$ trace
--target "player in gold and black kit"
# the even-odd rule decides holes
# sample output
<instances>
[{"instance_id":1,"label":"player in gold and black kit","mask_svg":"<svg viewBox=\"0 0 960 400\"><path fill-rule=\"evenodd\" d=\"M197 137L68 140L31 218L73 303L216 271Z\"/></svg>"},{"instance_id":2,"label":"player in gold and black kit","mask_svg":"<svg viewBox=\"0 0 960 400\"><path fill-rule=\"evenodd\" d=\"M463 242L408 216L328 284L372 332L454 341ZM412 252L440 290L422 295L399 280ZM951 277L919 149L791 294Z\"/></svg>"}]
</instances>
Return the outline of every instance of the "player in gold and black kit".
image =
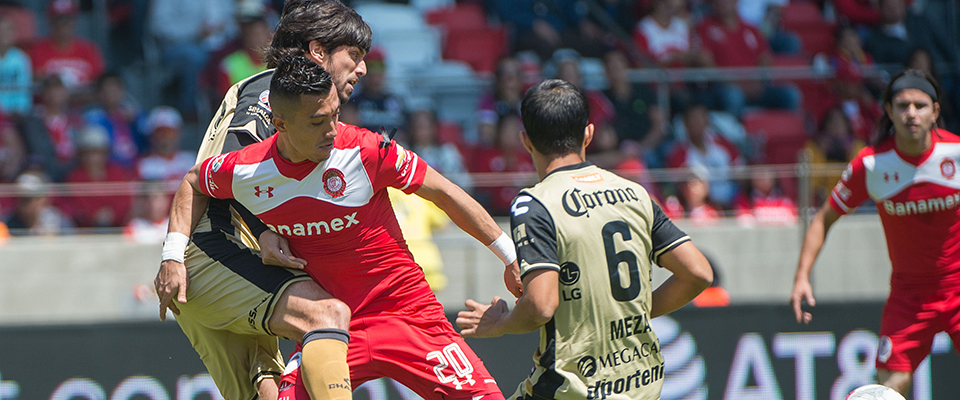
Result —
<instances>
[{"instance_id":1,"label":"player in gold and black kit","mask_svg":"<svg viewBox=\"0 0 960 400\"><path fill-rule=\"evenodd\" d=\"M593 126L587 123L587 103L581 91L563 80L549 80L532 87L523 98L521 113L525 130L520 137L535 162L542 182L519 193L511 208L512 235L518 251L524 291L515 308L509 312L506 303L496 297L490 306L467 300L468 311L461 312L457 320L464 336L490 337L508 333L525 333L540 328L540 344L534 355L535 369L510 399L659 399L665 370L657 336L651 328L650 319L680 308L712 283L712 274L708 262L685 234L670 221L642 186L585 162L585 149L593 136ZM655 290L651 286L651 267L653 262L671 271L674 275Z\"/></svg>"}]
</instances>

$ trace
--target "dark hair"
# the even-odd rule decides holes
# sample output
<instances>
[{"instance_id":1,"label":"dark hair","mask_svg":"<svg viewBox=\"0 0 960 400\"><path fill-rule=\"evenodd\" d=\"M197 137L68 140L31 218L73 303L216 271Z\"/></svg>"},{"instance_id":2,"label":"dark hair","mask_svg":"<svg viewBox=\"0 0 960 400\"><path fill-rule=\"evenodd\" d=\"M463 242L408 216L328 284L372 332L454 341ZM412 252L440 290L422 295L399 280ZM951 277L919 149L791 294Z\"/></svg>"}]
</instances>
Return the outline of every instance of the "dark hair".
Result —
<instances>
[{"instance_id":1,"label":"dark hair","mask_svg":"<svg viewBox=\"0 0 960 400\"><path fill-rule=\"evenodd\" d=\"M108 82L114 80L120 83L121 86L126 86L121 75L117 71L109 70L101 74L98 78L96 82L96 88L99 90L103 88Z\"/></svg>"},{"instance_id":2,"label":"dark hair","mask_svg":"<svg viewBox=\"0 0 960 400\"><path fill-rule=\"evenodd\" d=\"M284 6L281 18L270 44L265 53L265 61L269 67L274 68L285 56L303 55L312 40L317 40L328 52L344 45L358 47L366 53L370 51L372 40L372 30L355 11L338 0L289 0Z\"/></svg>"},{"instance_id":3,"label":"dark hair","mask_svg":"<svg viewBox=\"0 0 960 400\"><path fill-rule=\"evenodd\" d=\"M895 94L893 88L899 79L903 76L924 79L931 84L935 92L935 96L932 96L934 103L938 103L937 99L942 99L942 91L936 80L930 75L922 70L914 69L907 69L892 77L885 90L882 99L883 112L879 122L878 129L872 141L872 145L878 145L894 135L894 128L893 123L886 111L887 106L892 106L892 99ZM939 116L933 128L942 127L942 116Z\"/></svg>"},{"instance_id":4,"label":"dark hair","mask_svg":"<svg viewBox=\"0 0 960 400\"><path fill-rule=\"evenodd\" d=\"M589 110L588 104L584 95L577 87L570 83L559 79L551 79L536 84L527 91L522 101L521 108L521 118L523 126L535 149L542 154L547 155L575 153L580 152L584 139L584 130L588 124Z\"/></svg>"},{"instance_id":5,"label":"dark hair","mask_svg":"<svg viewBox=\"0 0 960 400\"><path fill-rule=\"evenodd\" d=\"M301 55L282 58L279 62L270 82L270 88L269 101L275 107L282 102L299 101L300 95L310 95L327 96L333 87L333 82L331 76L324 68Z\"/></svg>"}]
</instances>

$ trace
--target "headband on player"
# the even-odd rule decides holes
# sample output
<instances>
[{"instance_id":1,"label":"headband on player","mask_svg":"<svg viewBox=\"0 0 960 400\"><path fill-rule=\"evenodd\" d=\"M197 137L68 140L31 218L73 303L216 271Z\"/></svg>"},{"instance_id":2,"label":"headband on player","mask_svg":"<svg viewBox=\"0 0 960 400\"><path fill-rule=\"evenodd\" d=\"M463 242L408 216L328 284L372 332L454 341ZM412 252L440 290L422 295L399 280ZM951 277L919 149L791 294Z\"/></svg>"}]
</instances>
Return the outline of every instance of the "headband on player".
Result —
<instances>
[{"instance_id":1,"label":"headband on player","mask_svg":"<svg viewBox=\"0 0 960 400\"><path fill-rule=\"evenodd\" d=\"M891 93L894 94L906 89L916 89L928 94L935 103L937 99L936 91L932 83L925 78L913 75L903 75L891 84Z\"/></svg>"}]
</instances>

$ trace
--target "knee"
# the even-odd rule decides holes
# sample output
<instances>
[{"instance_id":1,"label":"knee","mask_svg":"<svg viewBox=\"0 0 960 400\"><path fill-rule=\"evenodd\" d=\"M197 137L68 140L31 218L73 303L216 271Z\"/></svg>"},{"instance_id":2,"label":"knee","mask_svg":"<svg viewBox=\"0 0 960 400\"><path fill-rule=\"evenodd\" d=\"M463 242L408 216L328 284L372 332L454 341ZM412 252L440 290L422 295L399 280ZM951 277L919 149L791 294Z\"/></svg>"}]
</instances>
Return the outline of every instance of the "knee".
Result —
<instances>
[{"instance_id":1,"label":"knee","mask_svg":"<svg viewBox=\"0 0 960 400\"><path fill-rule=\"evenodd\" d=\"M309 305L310 309L307 314L308 324L310 327L307 331L318 329L339 329L348 331L352 314L350 308L343 302L335 298L329 298L313 301Z\"/></svg>"}]
</instances>

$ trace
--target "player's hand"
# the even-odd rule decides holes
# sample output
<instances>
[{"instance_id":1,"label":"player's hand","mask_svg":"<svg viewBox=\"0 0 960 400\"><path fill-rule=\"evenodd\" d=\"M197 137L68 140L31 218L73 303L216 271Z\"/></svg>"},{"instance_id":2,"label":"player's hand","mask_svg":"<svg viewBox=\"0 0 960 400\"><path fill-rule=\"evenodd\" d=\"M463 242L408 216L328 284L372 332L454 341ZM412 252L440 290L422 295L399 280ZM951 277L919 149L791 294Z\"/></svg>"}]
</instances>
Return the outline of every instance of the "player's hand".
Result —
<instances>
[{"instance_id":1,"label":"player's hand","mask_svg":"<svg viewBox=\"0 0 960 400\"><path fill-rule=\"evenodd\" d=\"M807 324L812 320L812 314L809 312L803 311L801 307L803 300L810 306L815 307L815 299L812 292L812 287L808 279L798 279L795 280L790 299L790 303L793 309L795 316L797 322Z\"/></svg>"},{"instance_id":2,"label":"player's hand","mask_svg":"<svg viewBox=\"0 0 960 400\"><path fill-rule=\"evenodd\" d=\"M457 326L461 328L461 337L495 337L503 335L498 331L499 321L505 317L509 311L507 303L498 296L495 296L489 305L481 304L469 298L465 303L468 310L459 312L456 320Z\"/></svg>"},{"instance_id":3,"label":"player's hand","mask_svg":"<svg viewBox=\"0 0 960 400\"><path fill-rule=\"evenodd\" d=\"M505 266L504 276L504 280L507 290L517 298L520 298L523 292L520 274L519 265L517 261Z\"/></svg>"},{"instance_id":4,"label":"player's hand","mask_svg":"<svg viewBox=\"0 0 960 400\"><path fill-rule=\"evenodd\" d=\"M161 322L166 319L166 310L169 309L176 315L180 314L177 303L187 303L186 294L188 285L187 280L187 272L184 264L174 260L166 260L161 263L160 269L154 281L155 289L160 300L159 309ZM173 300L176 295L176 301Z\"/></svg>"},{"instance_id":5,"label":"player's hand","mask_svg":"<svg viewBox=\"0 0 960 400\"><path fill-rule=\"evenodd\" d=\"M266 230L259 236L259 244L261 251L262 262L266 265L270 265L303 270L307 263L305 259L295 257L289 247L287 239L272 231Z\"/></svg>"}]
</instances>

